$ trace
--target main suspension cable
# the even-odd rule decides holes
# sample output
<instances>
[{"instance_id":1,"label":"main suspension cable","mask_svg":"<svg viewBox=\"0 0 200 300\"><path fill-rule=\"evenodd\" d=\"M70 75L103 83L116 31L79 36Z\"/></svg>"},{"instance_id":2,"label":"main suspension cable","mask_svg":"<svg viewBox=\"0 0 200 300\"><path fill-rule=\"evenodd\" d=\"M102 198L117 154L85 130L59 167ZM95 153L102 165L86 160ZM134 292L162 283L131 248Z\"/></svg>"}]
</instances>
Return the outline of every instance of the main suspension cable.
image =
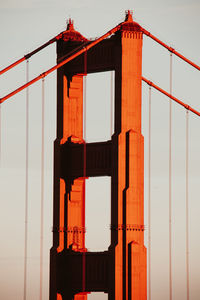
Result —
<instances>
[{"instance_id":1,"label":"main suspension cable","mask_svg":"<svg viewBox=\"0 0 200 300\"><path fill-rule=\"evenodd\" d=\"M27 277L27 256L28 236L28 192L29 178L28 174L29 162L29 90L27 87L26 92L26 147L25 168L25 228L24 247L24 289L23 300L26 300ZM26 63L26 80L28 83L29 77L29 60L27 60Z\"/></svg>"},{"instance_id":2,"label":"main suspension cable","mask_svg":"<svg viewBox=\"0 0 200 300\"><path fill-rule=\"evenodd\" d=\"M108 32L92 42L88 45L87 46L83 46L83 48L69 57L65 59L59 63L41 74L25 84L21 86L15 90L8 94L2 98L0 98L0 103L4 102L4 101L13 96L24 89L38 81L46 76L47 76L54 71L58 69L67 63L79 56L93 47L109 36L113 34L120 29L121 25L122 24L119 24Z\"/></svg>"},{"instance_id":3,"label":"main suspension cable","mask_svg":"<svg viewBox=\"0 0 200 300\"><path fill-rule=\"evenodd\" d=\"M1 70L0 71L0 75L1 75L11 69L24 61L28 59L32 56L48 46L53 43L60 39L62 37L62 33L64 32L62 32L56 36L37 48L31 52L25 55L21 58L16 61L5 68Z\"/></svg>"},{"instance_id":4,"label":"main suspension cable","mask_svg":"<svg viewBox=\"0 0 200 300\"><path fill-rule=\"evenodd\" d=\"M169 46L153 35L148 31L145 29L141 27L141 29L144 34L152 39L168 50L172 53L174 54L187 63L190 64L190 65L198 70L200 70L200 66L188 59L173 48Z\"/></svg>"},{"instance_id":5,"label":"main suspension cable","mask_svg":"<svg viewBox=\"0 0 200 300\"><path fill-rule=\"evenodd\" d=\"M149 135L148 156L148 299L151 300L151 86L149 86Z\"/></svg>"},{"instance_id":6,"label":"main suspension cable","mask_svg":"<svg viewBox=\"0 0 200 300\"><path fill-rule=\"evenodd\" d=\"M32 80L18 88L14 91L10 93L2 98L0 98L0 104L2 103L9 98L13 96L24 89L33 84L42 78L43 78L55 70L58 69L65 64L72 60L76 57L87 51L92 47L96 45L96 44L100 42L100 38L97 40L96 40L87 47L86 47L73 55L55 66L52 68L36 77ZM200 112L196 110L187 104L186 104L177 98L167 92L155 84L144 77L142 77L142 80L159 91L164 94L171 99L187 109L197 115L200 116ZM108 32L107 35L102 36L101 39L102 40L109 35L113 33ZM113 30L117 30L115 27Z\"/></svg>"},{"instance_id":7,"label":"main suspension cable","mask_svg":"<svg viewBox=\"0 0 200 300\"><path fill-rule=\"evenodd\" d=\"M43 245L44 225L44 128L45 108L45 81L43 77L42 82L42 108L41 121L42 125L41 148L41 209L40 228L40 300L42 300L43 284Z\"/></svg>"},{"instance_id":8,"label":"main suspension cable","mask_svg":"<svg viewBox=\"0 0 200 300\"><path fill-rule=\"evenodd\" d=\"M189 263L189 179L188 181L189 177L189 113L187 109L186 114L186 192L185 190L186 194L186 282L187 296L187 300L189 300L190 293L189 286Z\"/></svg>"},{"instance_id":9,"label":"main suspension cable","mask_svg":"<svg viewBox=\"0 0 200 300\"><path fill-rule=\"evenodd\" d=\"M188 110L199 116L200 116L200 112L194 109L190 106L186 104L180 100L164 90L155 84L151 81L150 81L144 77L142 77L142 80L159 91L160 92L167 96L167 97L171 99L180 105L184 107Z\"/></svg>"},{"instance_id":10,"label":"main suspension cable","mask_svg":"<svg viewBox=\"0 0 200 300\"><path fill-rule=\"evenodd\" d=\"M1 154L2 150L2 108L0 103L0 165L1 167L1 162L2 156L1 158L2 154L1 156L2 152Z\"/></svg>"},{"instance_id":11,"label":"main suspension cable","mask_svg":"<svg viewBox=\"0 0 200 300\"><path fill-rule=\"evenodd\" d=\"M170 97L169 106L169 299L172 300L172 100ZM170 53L170 95L172 95L172 53Z\"/></svg>"},{"instance_id":12,"label":"main suspension cable","mask_svg":"<svg viewBox=\"0 0 200 300\"><path fill-rule=\"evenodd\" d=\"M31 52L25 55L21 58L0 71L0 75L4 73L22 62L46 47L51 44L63 37L62 36L63 32L62 32L56 36L45 43ZM198 70L200 70L200 66L199 66L190 60L188 59L173 48L169 46L165 43L163 42L148 31L142 27L140 26L141 29L144 34L152 39L168 50L173 53L180 58ZM120 25L119 23L118 27Z\"/></svg>"}]
</instances>

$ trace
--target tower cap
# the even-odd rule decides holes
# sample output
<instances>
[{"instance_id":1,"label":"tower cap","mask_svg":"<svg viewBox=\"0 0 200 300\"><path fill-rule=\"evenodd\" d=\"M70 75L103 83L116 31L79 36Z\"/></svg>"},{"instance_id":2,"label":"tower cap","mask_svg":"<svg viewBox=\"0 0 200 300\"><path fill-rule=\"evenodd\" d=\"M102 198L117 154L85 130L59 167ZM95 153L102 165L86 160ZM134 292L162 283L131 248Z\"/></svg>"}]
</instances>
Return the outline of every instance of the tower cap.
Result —
<instances>
[{"instance_id":1,"label":"tower cap","mask_svg":"<svg viewBox=\"0 0 200 300\"><path fill-rule=\"evenodd\" d=\"M129 22L133 22L133 16L132 18L133 12L132 10L126 10L125 13L125 21Z\"/></svg>"},{"instance_id":2,"label":"tower cap","mask_svg":"<svg viewBox=\"0 0 200 300\"><path fill-rule=\"evenodd\" d=\"M63 34L63 40L66 41L89 41L77 31L74 28L74 21L70 18L69 18L66 23L67 23L67 27L65 32Z\"/></svg>"},{"instance_id":3,"label":"tower cap","mask_svg":"<svg viewBox=\"0 0 200 300\"><path fill-rule=\"evenodd\" d=\"M74 21L70 18L69 18L66 23L67 23L67 30L74 31Z\"/></svg>"},{"instance_id":4,"label":"tower cap","mask_svg":"<svg viewBox=\"0 0 200 300\"><path fill-rule=\"evenodd\" d=\"M126 31L136 31L141 32L141 28L139 24L133 20L132 13L133 15L133 11L129 10L128 10L126 11L125 12L125 21L122 23L121 30Z\"/></svg>"}]
</instances>

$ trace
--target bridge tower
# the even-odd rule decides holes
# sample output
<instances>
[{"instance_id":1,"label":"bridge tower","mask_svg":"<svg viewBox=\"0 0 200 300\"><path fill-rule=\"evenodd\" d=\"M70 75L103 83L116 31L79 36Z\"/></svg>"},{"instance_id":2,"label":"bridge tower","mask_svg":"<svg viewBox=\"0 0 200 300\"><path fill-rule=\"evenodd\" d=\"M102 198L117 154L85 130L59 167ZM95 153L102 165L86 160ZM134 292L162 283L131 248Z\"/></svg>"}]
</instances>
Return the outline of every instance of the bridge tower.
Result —
<instances>
[{"instance_id":1,"label":"bridge tower","mask_svg":"<svg viewBox=\"0 0 200 300\"><path fill-rule=\"evenodd\" d=\"M131 14L128 10L125 20L115 34L101 42L87 52L87 62L84 54L78 57L57 71L57 136L54 149L54 189L53 244L50 254L50 300L62 299L67 300L86 300L88 292L99 291L108 293L108 300L146 300L146 249L144 245L144 203L143 196L144 174L144 144L141 132L141 87L142 57L142 32L140 26L133 20ZM83 136L83 77L86 71L90 73L106 71L115 71L115 127L113 136L110 141L91 143L84 143ZM111 176L111 244L108 249L103 252L88 252L85 246L85 179L91 176ZM71 53L78 47L91 42L74 30L73 23L70 19L62 39L57 41L57 58L58 62Z\"/></svg>"}]
</instances>

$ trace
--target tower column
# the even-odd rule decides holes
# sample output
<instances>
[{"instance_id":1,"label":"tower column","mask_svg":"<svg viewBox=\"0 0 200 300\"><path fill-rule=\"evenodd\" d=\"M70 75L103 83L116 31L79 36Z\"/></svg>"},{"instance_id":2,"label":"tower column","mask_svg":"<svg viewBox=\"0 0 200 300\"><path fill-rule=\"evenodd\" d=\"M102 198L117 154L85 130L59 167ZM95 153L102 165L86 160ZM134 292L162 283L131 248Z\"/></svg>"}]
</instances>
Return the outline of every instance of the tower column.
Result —
<instances>
[{"instance_id":1,"label":"tower column","mask_svg":"<svg viewBox=\"0 0 200 300\"><path fill-rule=\"evenodd\" d=\"M90 73L115 70L115 131L111 140L98 143L83 144L83 75L86 60L83 54L58 70L57 77L57 138L55 142L54 161L54 211L53 246L51 250L50 279L50 300L86 300L87 293L96 291L108 293L108 300L146 300L146 249L144 244L144 141L141 132L141 95L142 73L142 34L141 27L133 19L129 11L126 15L125 22L121 23L117 32L108 39L106 39L87 51L87 72ZM84 176L111 176L111 245L104 252L90 252L85 250L85 180ZM85 47L91 42L74 29L73 24L70 19L67 29L63 34L63 38L57 42L58 62L78 48Z\"/></svg>"},{"instance_id":2,"label":"tower column","mask_svg":"<svg viewBox=\"0 0 200 300\"><path fill-rule=\"evenodd\" d=\"M120 33L120 45L117 49L118 55L121 59L117 60L115 72L115 133L113 137L114 149L114 166L112 178L112 205L111 209L112 213L112 248L115 244L115 299L132 300L146 300L146 250L144 246L144 197L143 193L144 183L144 146L143 137L141 133L141 94L142 50L142 33L138 24L132 21L131 15L128 15L126 24L122 26Z\"/></svg>"}]
</instances>

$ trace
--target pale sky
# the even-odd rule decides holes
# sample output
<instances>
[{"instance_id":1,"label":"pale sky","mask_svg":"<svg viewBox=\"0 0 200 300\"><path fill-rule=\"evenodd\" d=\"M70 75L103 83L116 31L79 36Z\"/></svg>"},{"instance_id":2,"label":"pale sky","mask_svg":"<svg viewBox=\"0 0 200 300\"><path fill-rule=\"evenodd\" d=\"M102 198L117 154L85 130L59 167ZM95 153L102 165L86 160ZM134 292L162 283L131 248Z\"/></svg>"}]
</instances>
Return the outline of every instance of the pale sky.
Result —
<instances>
[{"instance_id":1,"label":"pale sky","mask_svg":"<svg viewBox=\"0 0 200 300\"><path fill-rule=\"evenodd\" d=\"M140 1L115 1L75 0L70 2L50 0L0 0L0 29L1 46L0 69L34 49L66 28L66 20L70 17L74 20L75 28L88 38L99 36L123 21L125 9L133 9L133 18L145 28L190 59L200 65L200 41L199 37L200 19L200 2L192 0L178 1L148 0ZM0 281L1 299L8 300L12 299L19 300L23 298L24 215L25 177L25 91L2 104L2 151L0 177ZM157 92L152 90L152 300L167 300L169 291L168 282L168 113L168 99ZM185 257L185 110L173 104L173 132L172 145L173 181L172 188L173 274L173 300L186 300ZM27 300L39 299L40 182L41 118L41 83L37 82L30 90L30 140L28 248ZM200 292L199 282L200 274L200 238L198 234L200 206L198 197L200 182L200 144L199 133L200 119L190 114L190 159L189 170L190 174L189 187L190 279L190 300L198 300ZM45 121L45 190L44 287L43 299L48 299L49 261L49 252L52 242L52 210L53 142L55 138L56 102L56 74L51 74L45 81L45 100L46 106ZM87 226L86 246L90 250L105 250L109 247L110 233L110 179L106 178L88 179L87 186L86 212ZM110 139L110 73L87 76L87 141ZM143 51L143 75L169 91L169 53L144 36ZM173 91L176 96L200 111L199 73L178 59L173 57ZM56 64L55 44L32 58L30 62L30 79ZM25 63L1 77L0 97L25 82ZM148 118L148 87L143 83L143 133L145 140L145 175L147 174ZM147 227L147 180L145 176L145 224ZM108 296L92 294L87 299L94 300L105 300Z\"/></svg>"}]
</instances>

